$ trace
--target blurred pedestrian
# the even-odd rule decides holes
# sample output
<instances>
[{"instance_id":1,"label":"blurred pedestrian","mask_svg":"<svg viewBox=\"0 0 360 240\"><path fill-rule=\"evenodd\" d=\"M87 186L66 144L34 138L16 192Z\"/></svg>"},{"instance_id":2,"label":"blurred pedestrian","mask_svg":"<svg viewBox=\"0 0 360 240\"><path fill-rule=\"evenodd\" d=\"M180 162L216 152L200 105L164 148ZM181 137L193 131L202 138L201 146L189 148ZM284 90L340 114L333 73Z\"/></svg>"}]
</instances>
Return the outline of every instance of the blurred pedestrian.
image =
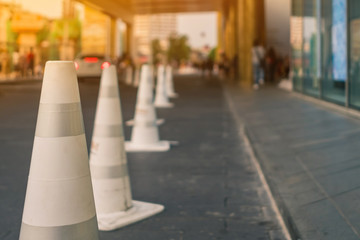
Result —
<instances>
[{"instance_id":1,"label":"blurred pedestrian","mask_svg":"<svg viewBox=\"0 0 360 240\"><path fill-rule=\"evenodd\" d=\"M253 79L254 83L253 87L256 91L259 87L259 84L262 84L264 81L264 70L265 60L264 62L265 52L264 47L260 45L260 43L258 39L256 39L255 41L254 39L252 50L251 48L252 54L252 59L253 75Z\"/></svg>"},{"instance_id":2,"label":"blurred pedestrian","mask_svg":"<svg viewBox=\"0 0 360 240\"><path fill-rule=\"evenodd\" d=\"M275 75L277 67L277 56L274 48L272 47L270 47L267 51L265 59L266 59L266 80L271 83L274 83L275 81Z\"/></svg>"},{"instance_id":3,"label":"blurred pedestrian","mask_svg":"<svg viewBox=\"0 0 360 240\"><path fill-rule=\"evenodd\" d=\"M20 51L19 58L19 67L20 75L21 77L25 77L27 68L27 61L25 53L22 51Z\"/></svg>"},{"instance_id":4,"label":"blurred pedestrian","mask_svg":"<svg viewBox=\"0 0 360 240\"><path fill-rule=\"evenodd\" d=\"M233 77L235 81L238 80L239 76L238 68L239 66L239 61L238 54L235 54L233 58L232 65L233 73Z\"/></svg>"},{"instance_id":5,"label":"blurred pedestrian","mask_svg":"<svg viewBox=\"0 0 360 240\"><path fill-rule=\"evenodd\" d=\"M36 77L41 77L43 73L43 68L41 64L42 63L38 63L35 67L34 72Z\"/></svg>"},{"instance_id":6,"label":"blurred pedestrian","mask_svg":"<svg viewBox=\"0 0 360 240\"><path fill-rule=\"evenodd\" d=\"M230 71L231 63L225 52L222 52L220 55L219 70L220 78L228 78L229 76Z\"/></svg>"},{"instance_id":7,"label":"blurred pedestrian","mask_svg":"<svg viewBox=\"0 0 360 240\"><path fill-rule=\"evenodd\" d=\"M1 68L1 72L4 77L7 77L7 75L9 68L9 64L10 60L8 52L6 50L2 50L4 51L1 51L0 56Z\"/></svg>"},{"instance_id":8,"label":"blurred pedestrian","mask_svg":"<svg viewBox=\"0 0 360 240\"><path fill-rule=\"evenodd\" d=\"M12 55L12 59L13 71L15 77L17 77L19 74L20 69L19 66L19 61L20 55L18 49L15 49L15 50Z\"/></svg>"},{"instance_id":9,"label":"blurred pedestrian","mask_svg":"<svg viewBox=\"0 0 360 240\"><path fill-rule=\"evenodd\" d=\"M284 68L284 76L285 78L289 78L290 66L290 60L288 55L287 54L284 58L284 64L283 62Z\"/></svg>"},{"instance_id":10,"label":"blurred pedestrian","mask_svg":"<svg viewBox=\"0 0 360 240\"><path fill-rule=\"evenodd\" d=\"M31 47L29 52L28 53L26 58L27 68L27 74L29 71L30 75L30 76L34 76L34 62L35 56L33 52L33 48Z\"/></svg>"}]
</instances>

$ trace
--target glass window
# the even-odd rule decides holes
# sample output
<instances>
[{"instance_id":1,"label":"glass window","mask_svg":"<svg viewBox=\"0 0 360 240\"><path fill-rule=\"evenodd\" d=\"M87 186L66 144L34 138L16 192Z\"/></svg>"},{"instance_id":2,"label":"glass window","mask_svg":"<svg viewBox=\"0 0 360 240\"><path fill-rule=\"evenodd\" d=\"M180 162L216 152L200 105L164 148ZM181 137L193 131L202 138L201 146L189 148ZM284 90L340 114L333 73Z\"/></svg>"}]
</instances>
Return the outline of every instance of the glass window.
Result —
<instances>
[{"instance_id":1,"label":"glass window","mask_svg":"<svg viewBox=\"0 0 360 240\"><path fill-rule=\"evenodd\" d=\"M349 32L349 81L350 79L349 86L349 105L356 108L360 108L360 0L348 0L349 8L348 7Z\"/></svg>"},{"instance_id":2,"label":"glass window","mask_svg":"<svg viewBox=\"0 0 360 240\"><path fill-rule=\"evenodd\" d=\"M320 31L318 31L319 25L318 11L320 7L319 0L303 0L303 43L302 47L303 67L303 82L304 92L308 94L316 97L320 97L320 86L319 81L321 72L320 69L320 57L318 45L319 45L319 40Z\"/></svg>"},{"instance_id":3,"label":"glass window","mask_svg":"<svg viewBox=\"0 0 360 240\"><path fill-rule=\"evenodd\" d=\"M322 74L321 75L322 97L325 99L336 102L336 103L345 104L345 84L347 77L347 39L346 4L347 0L322 0L321 12L322 14L321 30L322 34L321 49L322 66L321 70Z\"/></svg>"},{"instance_id":4,"label":"glass window","mask_svg":"<svg viewBox=\"0 0 360 240\"><path fill-rule=\"evenodd\" d=\"M303 16L302 18L303 12L302 13L303 6L303 0L292 0L292 12L290 21L290 25L291 33L290 31L291 51L291 74L293 81L293 86L295 91L302 92L303 88L302 87L302 47L303 41L302 37L303 33Z\"/></svg>"}]
</instances>

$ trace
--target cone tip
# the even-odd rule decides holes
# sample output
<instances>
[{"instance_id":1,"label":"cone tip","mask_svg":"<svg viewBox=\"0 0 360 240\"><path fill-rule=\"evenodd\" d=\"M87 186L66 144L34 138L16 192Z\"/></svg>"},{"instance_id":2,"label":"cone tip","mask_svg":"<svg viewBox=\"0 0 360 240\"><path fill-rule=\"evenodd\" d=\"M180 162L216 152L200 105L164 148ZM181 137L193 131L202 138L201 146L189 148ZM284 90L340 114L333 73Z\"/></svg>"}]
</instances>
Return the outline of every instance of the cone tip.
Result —
<instances>
[{"instance_id":1,"label":"cone tip","mask_svg":"<svg viewBox=\"0 0 360 240\"><path fill-rule=\"evenodd\" d=\"M101 85L104 86L104 85L111 86L117 85L117 73L115 65L111 64L113 65L111 65L107 67L102 70L101 81Z\"/></svg>"},{"instance_id":2,"label":"cone tip","mask_svg":"<svg viewBox=\"0 0 360 240\"><path fill-rule=\"evenodd\" d=\"M69 61L55 60L50 60L52 61L47 61L46 64L46 68L47 66L60 65L67 65L71 66L75 68L74 62L73 61Z\"/></svg>"},{"instance_id":3,"label":"cone tip","mask_svg":"<svg viewBox=\"0 0 360 240\"><path fill-rule=\"evenodd\" d=\"M70 61L47 61L45 67L41 97L40 101L44 103L45 102L56 102L60 103L71 102L79 102L79 93L77 81L77 76L75 67L74 62Z\"/></svg>"}]
</instances>

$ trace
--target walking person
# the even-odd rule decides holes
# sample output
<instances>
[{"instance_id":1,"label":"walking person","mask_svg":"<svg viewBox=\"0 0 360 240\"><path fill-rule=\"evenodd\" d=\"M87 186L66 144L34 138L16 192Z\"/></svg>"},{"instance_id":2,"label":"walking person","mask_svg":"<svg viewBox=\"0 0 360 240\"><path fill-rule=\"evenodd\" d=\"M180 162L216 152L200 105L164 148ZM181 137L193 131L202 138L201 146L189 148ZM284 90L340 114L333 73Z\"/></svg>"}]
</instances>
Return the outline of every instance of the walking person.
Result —
<instances>
[{"instance_id":1,"label":"walking person","mask_svg":"<svg viewBox=\"0 0 360 240\"><path fill-rule=\"evenodd\" d=\"M277 66L277 57L275 49L272 47L270 47L267 51L265 59L266 59L266 81L271 83L275 83L275 77Z\"/></svg>"},{"instance_id":2,"label":"walking person","mask_svg":"<svg viewBox=\"0 0 360 240\"><path fill-rule=\"evenodd\" d=\"M252 54L252 58L253 76L253 80L254 82L253 87L256 91L259 87L259 84L263 84L264 82L264 67L265 63L264 59L265 55L265 50L263 46L261 46L259 40L255 39L257 40L254 40L252 50L251 48Z\"/></svg>"},{"instance_id":3,"label":"walking person","mask_svg":"<svg viewBox=\"0 0 360 240\"><path fill-rule=\"evenodd\" d=\"M19 65L20 77L25 77L26 75L27 65L27 61L26 56L24 51L20 51L19 58Z\"/></svg>"},{"instance_id":4,"label":"walking person","mask_svg":"<svg viewBox=\"0 0 360 240\"><path fill-rule=\"evenodd\" d=\"M18 50L19 49L15 49L15 50L12 55L12 59L13 73L15 77L18 77L19 76L20 68L19 66L20 54Z\"/></svg>"},{"instance_id":5,"label":"walking person","mask_svg":"<svg viewBox=\"0 0 360 240\"><path fill-rule=\"evenodd\" d=\"M34 75L34 59L35 57L33 52L33 48L31 46L29 53L27 55L27 72L29 71L31 75L29 76L33 77Z\"/></svg>"},{"instance_id":6,"label":"walking person","mask_svg":"<svg viewBox=\"0 0 360 240\"><path fill-rule=\"evenodd\" d=\"M10 61L9 55L7 51L8 50L3 50L0 55L1 67L1 71L2 75L6 78L8 74L9 70L9 59Z\"/></svg>"}]
</instances>

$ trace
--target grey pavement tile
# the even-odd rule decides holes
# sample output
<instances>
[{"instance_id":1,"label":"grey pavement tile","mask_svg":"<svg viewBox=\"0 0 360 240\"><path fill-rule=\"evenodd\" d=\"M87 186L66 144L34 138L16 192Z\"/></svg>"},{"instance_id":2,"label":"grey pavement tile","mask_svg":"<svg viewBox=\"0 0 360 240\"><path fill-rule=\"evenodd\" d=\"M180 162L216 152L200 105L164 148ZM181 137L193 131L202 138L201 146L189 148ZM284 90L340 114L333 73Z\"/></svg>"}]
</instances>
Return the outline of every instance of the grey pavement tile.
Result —
<instances>
[{"instance_id":1,"label":"grey pavement tile","mask_svg":"<svg viewBox=\"0 0 360 240\"><path fill-rule=\"evenodd\" d=\"M303 239L331 240L337 240L342 239L351 240L360 238L353 232L351 228L344 220L333 205L327 200L323 200L299 208L292 212L292 217L297 220L297 225L299 228Z\"/></svg>"},{"instance_id":2,"label":"grey pavement tile","mask_svg":"<svg viewBox=\"0 0 360 240\"><path fill-rule=\"evenodd\" d=\"M325 190L330 196L335 195L352 190L353 189L360 187L360 180L359 176L360 172L360 168L354 168L350 169L320 177L317 177L317 180L322 186Z\"/></svg>"},{"instance_id":3,"label":"grey pavement tile","mask_svg":"<svg viewBox=\"0 0 360 240\"><path fill-rule=\"evenodd\" d=\"M352 225L359 233L360 231L360 203L359 205L360 199L360 188L359 188L340 194L339 194L333 197L334 200L341 210L342 212Z\"/></svg>"},{"instance_id":4,"label":"grey pavement tile","mask_svg":"<svg viewBox=\"0 0 360 240\"><path fill-rule=\"evenodd\" d=\"M345 171L354 168L359 168L360 166L359 158L357 157L355 157L355 158L343 161L338 161L328 165L313 169L312 168L312 172L315 177L319 177L332 174L342 172L340 171Z\"/></svg>"},{"instance_id":5,"label":"grey pavement tile","mask_svg":"<svg viewBox=\"0 0 360 240\"><path fill-rule=\"evenodd\" d=\"M356 239L360 238L352 230L333 205L327 200L325 195L319 187L323 189L330 195L335 197L340 209L350 216L349 221L358 227L358 204L360 181L360 164L358 160L360 153L358 145L360 138L359 130L360 124L359 120L305 101L301 99L272 88L266 88L254 93L238 90L229 90L234 101L244 103L236 105L238 117L245 122L249 137L276 198L281 200L281 204L289 211L292 222L303 239L315 240L322 239ZM298 157L314 177L316 182L311 178L297 159Z\"/></svg>"}]
</instances>

